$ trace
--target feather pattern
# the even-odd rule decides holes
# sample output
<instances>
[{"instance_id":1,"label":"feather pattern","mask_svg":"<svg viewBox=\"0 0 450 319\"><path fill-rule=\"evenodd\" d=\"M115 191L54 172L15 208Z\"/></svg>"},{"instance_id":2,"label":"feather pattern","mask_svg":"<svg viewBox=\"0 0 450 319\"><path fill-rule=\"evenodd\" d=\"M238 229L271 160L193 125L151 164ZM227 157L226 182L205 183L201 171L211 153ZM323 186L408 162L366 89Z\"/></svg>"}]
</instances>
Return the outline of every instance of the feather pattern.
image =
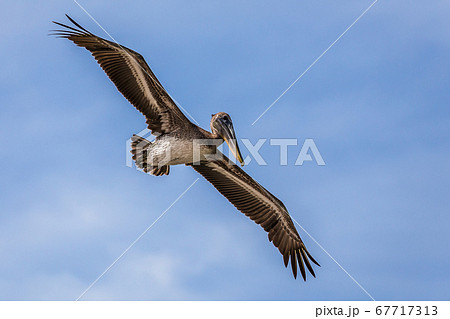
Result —
<instances>
[{"instance_id":1,"label":"feather pattern","mask_svg":"<svg viewBox=\"0 0 450 319\"><path fill-rule=\"evenodd\" d=\"M238 166L232 162L224 154L219 154L218 159L211 161L203 161L198 164L188 164L206 179L225 197L240 211L261 226L268 234L269 239L278 249L282 255L286 268L290 260L293 274L296 279L297 275L297 264L304 280L306 280L305 264L311 274L315 277L314 271L310 263L309 259L316 265L320 266L309 253L300 237L286 208L282 202L263 187L247 174Z\"/></svg>"},{"instance_id":2,"label":"feather pattern","mask_svg":"<svg viewBox=\"0 0 450 319\"><path fill-rule=\"evenodd\" d=\"M155 135L174 132L180 128L193 125L179 109L153 73L144 59L139 53L113 42L106 40L91 33L81 26L71 18L67 16L70 21L76 27L72 27L55 21L52 22L66 29L58 30L53 30L52 34L60 37L69 39L77 45L85 48L90 51L98 63L125 98L132 104L145 116L148 127Z\"/></svg>"}]
</instances>

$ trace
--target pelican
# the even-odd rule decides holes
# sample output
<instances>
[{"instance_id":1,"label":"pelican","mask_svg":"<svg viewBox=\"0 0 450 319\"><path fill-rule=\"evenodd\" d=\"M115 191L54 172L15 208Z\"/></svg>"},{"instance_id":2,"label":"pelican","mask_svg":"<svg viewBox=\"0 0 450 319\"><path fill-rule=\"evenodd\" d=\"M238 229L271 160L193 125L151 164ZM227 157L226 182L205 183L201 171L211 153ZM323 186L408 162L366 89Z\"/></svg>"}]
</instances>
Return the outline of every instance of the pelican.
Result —
<instances>
[{"instance_id":1,"label":"pelican","mask_svg":"<svg viewBox=\"0 0 450 319\"><path fill-rule=\"evenodd\" d=\"M286 268L290 262L294 278L297 278L297 263L304 281L306 281L305 266L315 278L315 274L310 262L320 266L307 250L284 204L217 149L225 141L233 154L240 163L244 164L230 116L222 111L212 115L209 132L192 123L180 110L158 80L144 59L140 54L117 43L106 40L93 34L66 15L73 27L58 22L52 21L64 29L52 30L55 36L68 39L77 45L90 51L98 63L123 96L138 110L145 116L147 126L156 138L153 142L139 136L133 135L131 149L136 166L145 172L157 176L168 175L171 165L183 164L190 166L209 182L240 211L262 227L268 234L268 238L280 252ZM195 156L195 149L199 141L210 141L206 143L200 143L197 156Z\"/></svg>"}]
</instances>

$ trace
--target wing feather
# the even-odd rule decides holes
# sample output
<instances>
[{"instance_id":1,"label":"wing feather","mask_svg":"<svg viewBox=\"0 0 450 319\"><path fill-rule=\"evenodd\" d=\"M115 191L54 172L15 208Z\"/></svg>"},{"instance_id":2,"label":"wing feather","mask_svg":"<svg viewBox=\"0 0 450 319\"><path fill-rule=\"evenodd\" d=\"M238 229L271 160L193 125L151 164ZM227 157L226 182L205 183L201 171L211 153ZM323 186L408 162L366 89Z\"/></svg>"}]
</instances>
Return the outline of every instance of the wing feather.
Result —
<instances>
[{"instance_id":1,"label":"wing feather","mask_svg":"<svg viewBox=\"0 0 450 319\"><path fill-rule=\"evenodd\" d=\"M59 30L54 30L53 35L60 37L69 39L77 45L85 48L90 51L98 63L125 98L139 110L146 118L146 123L153 134L160 134L172 132L187 125L193 125L180 110L158 80L144 59L139 53L113 42L104 39L95 35L88 31L68 16L66 15L75 27L70 26L57 22L53 22L65 29Z\"/></svg>"},{"instance_id":2,"label":"wing feather","mask_svg":"<svg viewBox=\"0 0 450 319\"><path fill-rule=\"evenodd\" d=\"M306 277L305 266L314 277L315 275L307 256L314 264L319 265L311 256L307 250L296 229L284 204L268 191L254 180L239 167L233 163L221 153L219 157L211 161L204 161L197 165L190 164L194 169L204 177L224 196L239 210L262 227L268 234L269 241L275 245L283 256L284 263L287 268L290 259L293 274L296 279L297 273L297 262L304 281Z\"/></svg>"}]
</instances>

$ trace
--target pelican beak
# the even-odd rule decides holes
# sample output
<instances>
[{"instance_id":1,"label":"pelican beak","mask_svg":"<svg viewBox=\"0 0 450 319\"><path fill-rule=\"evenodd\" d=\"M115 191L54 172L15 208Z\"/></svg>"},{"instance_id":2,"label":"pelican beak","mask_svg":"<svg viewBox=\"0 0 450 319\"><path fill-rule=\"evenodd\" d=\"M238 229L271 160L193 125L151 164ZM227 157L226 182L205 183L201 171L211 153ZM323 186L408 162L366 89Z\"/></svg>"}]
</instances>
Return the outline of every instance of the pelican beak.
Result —
<instances>
[{"instance_id":1,"label":"pelican beak","mask_svg":"<svg viewBox=\"0 0 450 319\"><path fill-rule=\"evenodd\" d=\"M242 167L245 164L240 151L235 134L234 127L233 129L233 124L229 121L226 122L221 119L217 121L220 127L220 134L227 144L235 157L241 164Z\"/></svg>"}]
</instances>

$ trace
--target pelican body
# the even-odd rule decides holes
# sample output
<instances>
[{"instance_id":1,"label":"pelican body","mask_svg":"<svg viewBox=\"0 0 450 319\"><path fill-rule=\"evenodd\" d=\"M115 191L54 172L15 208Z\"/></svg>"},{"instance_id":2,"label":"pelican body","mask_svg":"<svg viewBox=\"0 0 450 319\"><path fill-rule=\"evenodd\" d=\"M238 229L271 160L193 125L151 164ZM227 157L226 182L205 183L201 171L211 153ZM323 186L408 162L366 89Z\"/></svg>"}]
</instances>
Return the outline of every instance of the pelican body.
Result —
<instances>
[{"instance_id":1,"label":"pelican body","mask_svg":"<svg viewBox=\"0 0 450 319\"><path fill-rule=\"evenodd\" d=\"M201 161L206 161L223 156L217 148L225 141L242 165L244 164L239 148L230 116L224 112L220 112L212 115L210 126L212 133L205 130L190 122L174 131L156 136L155 142L151 142L141 137L134 134L132 138L131 151L137 167L143 169L145 173L149 172L153 175L159 176L164 174L168 175L170 170L170 166L182 164L189 165L200 165Z\"/></svg>"},{"instance_id":2,"label":"pelican body","mask_svg":"<svg viewBox=\"0 0 450 319\"><path fill-rule=\"evenodd\" d=\"M309 253L300 237L284 204L217 149L225 141L237 160L244 165L231 118L227 113L221 112L212 115L209 132L192 123L180 110L153 73L141 55L132 50L97 36L88 31L66 15L73 27L57 22L53 22L65 29L54 31L53 35L68 39L91 52L98 63L125 98L145 116L148 127L157 138L152 142L134 134L131 139L131 151L137 167L155 176L168 175L172 165L184 164L190 166L204 177L209 182L240 211L262 227L268 234L269 239L281 253L286 267L290 261L294 278L297 278L297 264L304 280L306 280L305 266L314 277L315 275L310 261L320 266Z\"/></svg>"}]
</instances>

